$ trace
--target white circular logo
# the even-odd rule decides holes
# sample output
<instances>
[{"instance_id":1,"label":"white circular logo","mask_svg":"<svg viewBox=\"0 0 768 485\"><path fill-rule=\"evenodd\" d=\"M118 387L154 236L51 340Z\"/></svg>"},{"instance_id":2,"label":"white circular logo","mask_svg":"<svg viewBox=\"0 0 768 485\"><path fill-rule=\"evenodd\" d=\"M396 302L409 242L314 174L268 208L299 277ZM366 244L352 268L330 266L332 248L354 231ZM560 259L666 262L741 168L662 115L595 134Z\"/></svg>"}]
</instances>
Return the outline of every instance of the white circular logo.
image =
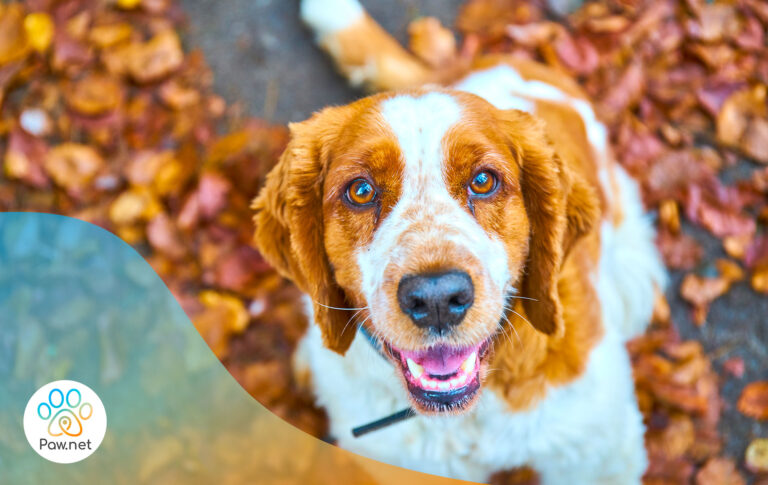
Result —
<instances>
[{"instance_id":1,"label":"white circular logo","mask_svg":"<svg viewBox=\"0 0 768 485\"><path fill-rule=\"evenodd\" d=\"M103 403L93 390L81 383L69 380L60 380L43 385L32 396L28 402L24 413L23 424L28 442L38 454L49 461L65 464L78 462L90 456L100 445L106 432L107 418Z\"/></svg>"}]
</instances>

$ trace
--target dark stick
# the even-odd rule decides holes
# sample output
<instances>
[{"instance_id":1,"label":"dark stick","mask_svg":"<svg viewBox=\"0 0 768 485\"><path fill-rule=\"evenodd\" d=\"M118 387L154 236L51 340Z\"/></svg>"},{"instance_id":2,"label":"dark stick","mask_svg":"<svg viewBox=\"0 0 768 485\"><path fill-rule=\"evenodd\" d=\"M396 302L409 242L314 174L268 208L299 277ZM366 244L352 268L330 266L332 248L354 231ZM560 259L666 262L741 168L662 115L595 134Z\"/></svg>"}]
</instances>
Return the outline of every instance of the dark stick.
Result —
<instances>
[{"instance_id":1,"label":"dark stick","mask_svg":"<svg viewBox=\"0 0 768 485\"><path fill-rule=\"evenodd\" d=\"M353 436L357 438L363 435L377 430L410 418L416 415L415 411L409 407L393 414L372 422L352 429Z\"/></svg>"}]
</instances>

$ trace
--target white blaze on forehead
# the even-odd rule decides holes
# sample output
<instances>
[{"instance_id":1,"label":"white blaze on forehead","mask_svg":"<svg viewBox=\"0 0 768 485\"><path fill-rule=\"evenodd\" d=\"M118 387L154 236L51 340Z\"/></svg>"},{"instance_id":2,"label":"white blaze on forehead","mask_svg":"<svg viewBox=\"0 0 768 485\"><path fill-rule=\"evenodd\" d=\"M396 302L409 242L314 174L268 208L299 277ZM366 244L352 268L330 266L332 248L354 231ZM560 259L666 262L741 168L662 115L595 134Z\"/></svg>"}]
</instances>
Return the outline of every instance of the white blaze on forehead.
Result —
<instances>
[{"instance_id":1,"label":"white blaze on forehead","mask_svg":"<svg viewBox=\"0 0 768 485\"><path fill-rule=\"evenodd\" d=\"M419 229L421 237L448 240L474 255L485 268L487 294L503 292L509 278L506 253L503 245L498 238L488 234L464 207L449 194L444 174L446 164L444 142L445 134L461 119L462 109L453 97L444 93L433 92L416 97L405 95L394 97L383 102L380 109L383 118L397 139L404 164L400 198L391 212L378 227L371 243L358 254L364 292L370 303L383 281L385 271L389 263L395 261L403 262L408 257L425 258L425 254L413 254L402 244L404 235L410 230Z\"/></svg>"}]
</instances>

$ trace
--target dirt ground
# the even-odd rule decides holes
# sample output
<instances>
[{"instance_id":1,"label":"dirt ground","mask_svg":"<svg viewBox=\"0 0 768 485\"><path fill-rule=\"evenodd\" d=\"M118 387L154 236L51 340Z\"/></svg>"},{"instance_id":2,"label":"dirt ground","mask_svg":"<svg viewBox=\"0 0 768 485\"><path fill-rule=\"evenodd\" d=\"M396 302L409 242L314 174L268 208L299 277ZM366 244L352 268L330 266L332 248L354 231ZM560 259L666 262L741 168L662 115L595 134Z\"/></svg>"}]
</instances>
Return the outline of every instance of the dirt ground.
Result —
<instances>
[{"instance_id":1,"label":"dirt ground","mask_svg":"<svg viewBox=\"0 0 768 485\"><path fill-rule=\"evenodd\" d=\"M181 0L190 24L186 41L188 46L202 48L215 74L216 91L230 102L241 102L245 114L262 117L277 123L303 120L312 112L327 105L346 103L361 96L360 92L348 88L322 53L313 45L311 35L302 26L298 18L298 0ZM683 336L701 341L723 377L722 395L728 403L735 403L746 383L768 376L768 298L761 297L742 282L712 305L707 324L699 328L692 324L689 306L681 299L677 290L683 273L673 273L668 297L674 320ZM451 26L462 0L361 0L371 15L402 41L406 38L408 21L423 15L437 16L445 25ZM721 430L726 440L726 453L740 461L746 446L753 438L768 436L768 422L759 423L740 414L733 405L726 405L721 423ZM710 263L724 254L719 241L702 230L694 230L697 238L707 252L701 264L705 273ZM722 372L722 362L736 356L744 358L747 370L740 380ZM740 178L738 167L725 174L727 178Z\"/></svg>"}]
</instances>

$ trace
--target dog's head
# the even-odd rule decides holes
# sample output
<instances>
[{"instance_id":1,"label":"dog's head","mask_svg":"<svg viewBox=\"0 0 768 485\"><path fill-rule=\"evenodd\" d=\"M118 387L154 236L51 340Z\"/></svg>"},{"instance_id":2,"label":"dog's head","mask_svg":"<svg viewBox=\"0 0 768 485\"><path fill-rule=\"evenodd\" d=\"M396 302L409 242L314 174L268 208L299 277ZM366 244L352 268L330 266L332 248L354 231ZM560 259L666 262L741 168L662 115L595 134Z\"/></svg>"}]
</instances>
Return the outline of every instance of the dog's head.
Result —
<instances>
[{"instance_id":1,"label":"dog's head","mask_svg":"<svg viewBox=\"0 0 768 485\"><path fill-rule=\"evenodd\" d=\"M421 412L462 411L475 401L487 368L488 355L515 298L520 298L527 319L538 331L555 336L563 333L563 316L556 283L561 264L574 240L589 230L597 214L596 197L586 183L566 168L549 142L541 122L521 111L501 111L474 95L442 90L376 95L346 106L325 109L305 122L291 125L292 140L254 203L257 244L266 259L313 298L315 317L328 348L343 354L350 345L360 321L379 340L402 377L415 408Z\"/></svg>"}]
</instances>

